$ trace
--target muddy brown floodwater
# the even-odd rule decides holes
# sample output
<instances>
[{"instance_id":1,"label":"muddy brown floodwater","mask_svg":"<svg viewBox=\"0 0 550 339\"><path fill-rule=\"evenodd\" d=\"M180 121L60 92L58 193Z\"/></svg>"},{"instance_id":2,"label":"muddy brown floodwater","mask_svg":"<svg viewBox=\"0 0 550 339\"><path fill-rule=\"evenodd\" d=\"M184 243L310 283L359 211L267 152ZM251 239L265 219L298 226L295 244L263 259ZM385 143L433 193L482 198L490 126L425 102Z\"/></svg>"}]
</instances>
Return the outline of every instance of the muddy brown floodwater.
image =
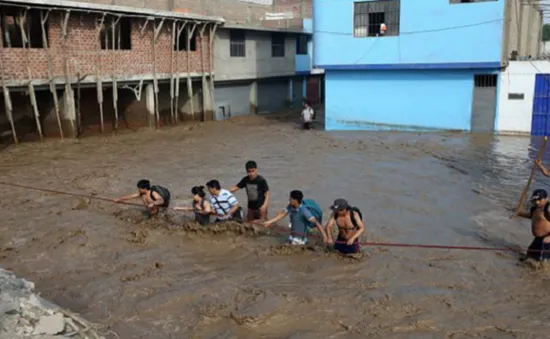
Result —
<instances>
[{"instance_id":1,"label":"muddy brown floodwater","mask_svg":"<svg viewBox=\"0 0 550 339\"><path fill-rule=\"evenodd\" d=\"M367 247L363 259L354 260L321 250L292 250L279 246L284 236L250 228L222 227L207 231L187 225L184 216L172 212L156 221L145 221L139 208L9 187L4 187L0 200L2 218L0 264L37 283L37 290L49 299L115 331L122 338L366 338L458 338L476 336L491 338L546 338L550 319L547 271L519 262L517 253ZM174 204L188 202L190 187L216 177L226 187L236 183L244 174L245 160L256 159L272 190L271 215L285 206L290 189L300 189L327 208L334 198L344 197L362 210L367 226L366 240L449 245L526 247L531 240L529 223L521 220L509 220L507 208L514 206L526 181L540 141L524 137L494 137L447 133L335 132L298 130L296 119L250 117L224 122L123 134L116 137L91 137L82 140L25 144L1 152L0 180L78 193L90 193L113 198L133 191L137 180L145 177L172 190ZM540 176L533 186L545 186ZM243 191L237 197L245 204Z\"/></svg>"}]
</instances>

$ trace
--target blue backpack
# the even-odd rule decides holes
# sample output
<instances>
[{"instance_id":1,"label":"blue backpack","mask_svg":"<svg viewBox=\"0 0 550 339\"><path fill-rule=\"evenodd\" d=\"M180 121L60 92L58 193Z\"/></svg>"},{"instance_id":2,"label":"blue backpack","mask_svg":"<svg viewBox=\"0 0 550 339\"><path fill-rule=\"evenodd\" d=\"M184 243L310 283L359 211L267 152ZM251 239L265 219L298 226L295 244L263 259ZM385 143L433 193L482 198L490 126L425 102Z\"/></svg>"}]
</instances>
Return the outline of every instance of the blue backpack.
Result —
<instances>
[{"instance_id":1,"label":"blue backpack","mask_svg":"<svg viewBox=\"0 0 550 339\"><path fill-rule=\"evenodd\" d=\"M304 199L302 202L304 207L306 207L317 220L320 223L322 223L323 213L321 207L319 206L317 202L311 199ZM315 227L315 225L310 223L310 227Z\"/></svg>"}]
</instances>

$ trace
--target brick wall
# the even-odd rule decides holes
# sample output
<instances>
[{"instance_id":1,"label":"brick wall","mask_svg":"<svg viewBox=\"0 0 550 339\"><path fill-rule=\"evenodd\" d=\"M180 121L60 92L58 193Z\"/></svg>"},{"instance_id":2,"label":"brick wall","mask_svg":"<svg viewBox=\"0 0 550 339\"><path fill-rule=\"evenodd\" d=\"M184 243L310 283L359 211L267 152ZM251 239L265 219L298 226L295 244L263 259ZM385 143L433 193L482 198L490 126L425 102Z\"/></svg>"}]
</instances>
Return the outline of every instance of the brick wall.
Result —
<instances>
[{"instance_id":1,"label":"brick wall","mask_svg":"<svg viewBox=\"0 0 550 339\"><path fill-rule=\"evenodd\" d=\"M266 12L292 12L296 18L302 18L302 2L304 7L303 13L303 17L308 18L312 18L312 0L274 0L274 5L264 5L234 0L76 0L83 2L89 2L99 4L112 4L142 8L147 8L161 10L171 10L176 9L199 14L224 17L227 22L243 24L259 24L264 16Z\"/></svg>"},{"instance_id":2,"label":"brick wall","mask_svg":"<svg viewBox=\"0 0 550 339\"><path fill-rule=\"evenodd\" d=\"M125 76L144 74L152 74L153 66L152 41L153 34L151 21L142 37L139 26L144 23L144 19L132 19L131 50L100 50L100 43L95 26L96 15L73 12L68 23L68 35L66 43L62 38L61 25L61 13L51 12L48 25L50 50L53 61L53 72L56 77L64 77L64 59L68 58L69 68L69 75L75 76L79 72L81 76L88 75L95 76L98 69L100 76L109 76L113 73L120 77ZM174 72L208 72L210 68L210 55L208 39L208 27L204 32L204 45L197 36L197 50L187 53L186 51L172 52L171 21L166 21L158 37L156 48L156 73L169 73L171 69L171 58L174 53ZM27 69L27 61L30 67L33 79L48 79L48 55L46 49L3 48L2 52L7 80L28 80ZM191 59L189 71L187 67L187 56ZM201 61L201 47L203 51L204 69ZM176 65L176 54L178 61Z\"/></svg>"}]
</instances>

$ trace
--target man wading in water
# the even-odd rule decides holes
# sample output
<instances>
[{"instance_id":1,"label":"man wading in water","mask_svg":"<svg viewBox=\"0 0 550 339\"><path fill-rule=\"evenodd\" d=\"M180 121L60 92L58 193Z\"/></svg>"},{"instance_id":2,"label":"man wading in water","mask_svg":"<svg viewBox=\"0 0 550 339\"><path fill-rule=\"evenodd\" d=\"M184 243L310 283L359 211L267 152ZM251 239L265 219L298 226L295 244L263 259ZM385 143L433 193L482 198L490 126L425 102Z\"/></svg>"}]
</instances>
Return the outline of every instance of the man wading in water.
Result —
<instances>
[{"instance_id":1,"label":"man wading in water","mask_svg":"<svg viewBox=\"0 0 550 339\"><path fill-rule=\"evenodd\" d=\"M243 222L243 213L238 201L234 195L227 190L222 188L218 180L210 180L206 185L210 194L210 201L212 208L212 214L217 216L216 222L228 221L230 220L238 222Z\"/></svg>"},{"instance_id":2,"label":"man wading in water","mask_svg":"<svg viewBox=\"0 0 550 339\"><path fill-rule=\"evenodd\" d=\"M528 249L527 257L540 261L545 261L550 259L550 215L548 197L546 190L542 189L537 189L532 193L531 202L532 206L529 212L525 211L521 211L518 216L532 220L531 225L532 233L535 238Z\"/></svg>"},{"instance_id":3,"label":"man wading in water","mask_svg":"<svg viewBox=\"0 0 550 339\"><path fill-rule=\"evenodd\" d=\"M143 179L137 182L138 193L133 194L125 196L115 200L115 202L122 202L128 200L134 199L141 198L143 203L147 208L151 216L156 215L161 207L167 208L169 206L170 200L171 195L168 189L164 187L156 185L151 186L150 181Z\"/></svg>"},{"instance_id":4,"label":"man wading in water","mask_svg":"<svg viewBox=\"0 0 550 339\"><path fill-rule=\"evenodd\" d=\"M353 254L361 252L358 242L359 237L364 233L364 226L360 212L357 208L350 207L346 199L336 199L331 207L333 213L326 226L326 231L329 244L334 244L334 248L344 254ZM338 228L338 236L336 244L333 242L332 235L332 228L335 224Z\"/></svg>"},{"instance_id":5,"label":"man wading in water","mask_svg":"<svg viewBox=\"0 0 550 339\"><path fill-rule=\"evenodd\" d=\"M263 223L264 227L270 227L275 223L281 220L288 215L290 215L291 225L291 234L289 237L289 243L295 245L306 245L308 240L307 236L309 228L316 227L321 234L325 243L327 242L327 237L319 220L314 215L310 209L315 209L312 207L318 205L309 199L309 202L303 199L303 192L296 190L290 192L289 204L287 208L278 213L275 217ZM318 215L317 211L314 210Z\"/></svg>"},{"instance_id":6,"label":"man wading in water","mask_svg":"<svg viewBox=\"0 0 550 339\"><path fill-rule=\"evenodd\" d=\"M245 165L247 175L235 186L230 189L231 194L241 189L246 188L246 192L248 199L248 211L246 221L251 222L257 220L263 220L267 219L269 198L269 187L266 180L260 175L258 173L257 165L255 161L248 161Z\"/></svg>"}]
</instances>

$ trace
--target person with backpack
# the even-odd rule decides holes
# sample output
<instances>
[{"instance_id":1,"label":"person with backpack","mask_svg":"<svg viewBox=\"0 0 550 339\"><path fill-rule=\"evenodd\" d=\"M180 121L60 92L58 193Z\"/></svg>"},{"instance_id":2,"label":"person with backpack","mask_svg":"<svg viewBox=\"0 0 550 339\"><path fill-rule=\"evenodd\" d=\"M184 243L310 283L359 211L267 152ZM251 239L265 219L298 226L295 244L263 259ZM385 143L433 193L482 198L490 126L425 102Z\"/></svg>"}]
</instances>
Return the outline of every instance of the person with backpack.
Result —
<instances>
[{"instance_id":1,"label":"person with backpack","mask_svg":"<svg viewBox=\"0 0 550 339\"><path fill-rule=\"evenodd\" d=\"M334 244L334 248L343 254L352 254L360 252L359 242L358 239L364 232L364 224L362 220L362 214L357 207L351 207L345 199L336 199L331 207L330 207L333 212L326 226L326 231L329 244ZM335 224L338 228L338 235L336 243L332 240L332 228Z\"/></svg>"},{"instance_id":2,"label":"person with backpack","mask_svg":"<svg viewBox=\"0 0 550 339\"><path fill-rule=\"evenodd\" d=\"M212 210L210 202L206 198L206 194L204 191L205 186L194 186L191 190L193 197L193 203L191 207L174 207L173 210L178 211L190 212L194 212L195 216L195 221L201 225L205 226L210 223L210 215L212 214Z\"/></svg>"},{"instance_id":3,"label":"person with backpack","mask_svg":"<svg viewBox=\"0 0 550 339\"><path fill-rule=\"evenodd\" d=\"M113 201L118 202L122 202L128 200L134 199L141 198L143 203L147 207L148 211L151 216L156 215L161 208L165 208L169 207L171 195L169 190L163 186L155 185L151 186L150 181L145 179L143 179L138 181L137 185L138 193L133 194L122 197Z\"/></svg>"},{"instance_id":4,"label":"person with backpack","mask_svg":"<svg viewBox=\"0 0 550 339\"><path fill-rule=\"evenodd\" d=\"M290 244L297 245L306 245L308 240L307 237L309 229L315 227L318 229L322 236L325 243L327 242L327 237L321 224L322 220L322 211L318 204L314 200L308 199L304 199L303 193L298 190L290 191L289 204L285 209L281 211L273 218L263 223L264 227L270 227L275 223L281 220L288 215L291 222L291 233L288 240Z\"/></svg>"},{"instance_id":5,"label":"person with backpack","mask_svg":"<svg viewBox=\"0 0 550 339\"><path fill-rule=\"evenodd\" d=\"M238 201L234 195L226 189L222 189L218 180L210 180L206 185L210 194L210 201L212 208L212 214L217 216L216 222L230 221L243 222L244 219L243 211Z\"/></svg>"}]
</instances>

